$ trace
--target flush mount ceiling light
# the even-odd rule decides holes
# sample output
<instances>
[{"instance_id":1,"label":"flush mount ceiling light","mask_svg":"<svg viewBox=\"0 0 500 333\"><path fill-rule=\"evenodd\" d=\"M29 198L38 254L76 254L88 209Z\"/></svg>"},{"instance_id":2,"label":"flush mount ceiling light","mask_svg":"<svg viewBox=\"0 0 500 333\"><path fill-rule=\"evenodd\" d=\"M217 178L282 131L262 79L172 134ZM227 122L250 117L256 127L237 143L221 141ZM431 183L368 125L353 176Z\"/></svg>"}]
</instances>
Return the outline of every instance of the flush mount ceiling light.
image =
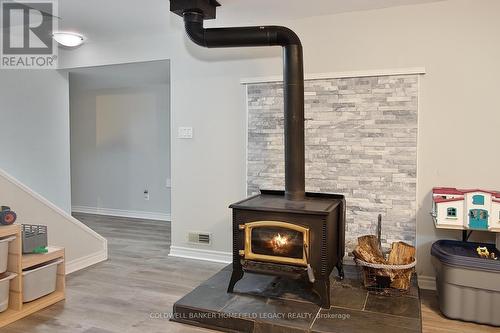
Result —
<instances>
[{"instance_id":1,"label":"flush mount ceiling light","mask_svg":"<svg viewBox=\"0 0 500 333\"><path fill-rule=\"evenodd\" d=\"M80 34L71 32L54 32L52 36L58 43L66 47L75 47L80 45L83 44L84 40L84 36Z\"/></svg>"}]
</instances>

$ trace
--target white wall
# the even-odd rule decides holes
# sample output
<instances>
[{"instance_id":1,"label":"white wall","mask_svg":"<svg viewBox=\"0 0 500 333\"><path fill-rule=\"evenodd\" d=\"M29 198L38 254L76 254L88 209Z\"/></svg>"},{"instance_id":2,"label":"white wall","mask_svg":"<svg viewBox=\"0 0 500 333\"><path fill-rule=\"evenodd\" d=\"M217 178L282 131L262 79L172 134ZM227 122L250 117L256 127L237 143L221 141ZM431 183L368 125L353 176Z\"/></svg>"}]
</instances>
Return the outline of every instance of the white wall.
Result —
<instances>
[{"instance_id":1,"label":"white wall","mask_svg":"<svg viewBox=\"0 0 500 333\"><path fill-rule=\"evenodd\" d=\"M0 204L10 206L18 215L18 223L41 224L48 226L49 245L63 246L66 250L66 264L68 273L107 259L107 245L106 240L70 216L71 202L70 175L69 102L68 77L66 73L50 70L1 70L0 75L0 126L0 140L2 151L0 155Z\"/></svg>"},{"instance_id":2,"label":"white wall","mask_svg":"<svg viewBox=\"0 0 500 333\"><path fill-rule=\"evenodd\" d=\"M70 73L71 152L72 202L74 211L101 211L136 216L166 219L170 219L170 188L166 185L170 178L170 88L168 82L168 68L159 63L157 70L165 73L162 84L148 81L147 75L134 79L132 83L122 79L118 82L109 82L103 85L102 80L94 78L92 73L101 69L91 69L91 73ZM106 72L113 77L125 74L128 65L125 65ZM149 200L144 199L144 190L149 190Z\"/></svg>"},{"instance_id":3,"label":"white wall","mask_svg":"<svg viewBox=\"0 0 500 333\"><path fill-rule=\"evenodd\" d=\"M67 74L51 70L0 70L0 77L0 140L2 152L0 156L0 168L5 170L31 188L44 196L65 211L69 213L71 205L70 182L69 118L68 93L68 81ZM7 201L0 204L9 204Z\"/></svg>"},{"instance_id":4,"label":"white wall","mask_svg":"<svg viewBox=\"0 0 500 333\"><path fill-rule=\"evenodd\" d=\"M496 97L500 70L500 44L498 39L500 2L495 0L452 0L435 3L311 18L288 22L275 22L295 29L304 42L306 73L370 70L424 66L428 72L421 80L418 149L417 237L419 258L418 273L426 275L434 274L429 258L430 246L434 240L447 237L458 238L457 232L435 230L430 214L432 187L440 185L500 189L500 177L495 177L500 156L490 152L496 148L483 142L494 142L500 120L500 100ZM231 248L230 215L227 205L245 196L245 94L239 83L240 78L280 74L281 69L280 50L276 48L247 50L241 49L227 50L205 49L192 45L186 38L180 20L173 20L170 33L137 37L123 36L123 40L107 43L90 43L75 51L62 53L64 66L68 67L167 58L172 59L172 127L191 125L196 129L194 140L173 140L172 242L174 246L189 246L185 242L187 230L209 230L215 235L212 250L228 252ZM468 158L467 151L472 151L482 159ZM223 18L215 22L223 24Z\"/></svg>"}]
</instances>

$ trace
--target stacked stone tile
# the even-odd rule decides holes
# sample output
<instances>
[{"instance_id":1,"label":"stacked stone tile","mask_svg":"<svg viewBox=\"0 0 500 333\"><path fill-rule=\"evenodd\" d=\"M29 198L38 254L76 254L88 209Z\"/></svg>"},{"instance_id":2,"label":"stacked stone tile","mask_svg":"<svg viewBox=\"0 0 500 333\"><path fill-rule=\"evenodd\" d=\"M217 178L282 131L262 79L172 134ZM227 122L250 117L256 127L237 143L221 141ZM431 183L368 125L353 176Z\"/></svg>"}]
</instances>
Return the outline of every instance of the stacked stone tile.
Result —
<instances>
[{"instance_id":1,"label":"stacked stone tile","mask_svg":"<svg viewBox=\"0 0 500 333\"><path fill-rule=\"evenodd\" d=\"M382 242L386 245L399 240L414 243L416 232L417 115L418 107L418 76L413 75L388 76L315 80L305 81L306 150L306 190L313 192L342 193L347 197L347 224L346 239L348 252L352 249L358 236L374 232L378 213L384 214ZM248 193L255 194L260 189L284 189L283 122L283 91L281 83L248 84Z\"/></svg>"}]
</instances>

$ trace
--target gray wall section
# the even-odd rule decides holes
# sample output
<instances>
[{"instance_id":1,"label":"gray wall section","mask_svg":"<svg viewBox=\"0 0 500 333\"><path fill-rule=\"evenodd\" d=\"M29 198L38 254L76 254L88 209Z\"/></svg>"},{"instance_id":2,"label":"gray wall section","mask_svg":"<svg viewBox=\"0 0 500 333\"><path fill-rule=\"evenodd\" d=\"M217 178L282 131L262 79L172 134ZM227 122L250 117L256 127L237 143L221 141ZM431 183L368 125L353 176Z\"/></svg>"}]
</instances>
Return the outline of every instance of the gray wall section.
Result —
<instances>
[{"instance_id":1,"label":"gray wall section","mask_svg":"<svg viewBox=\"0 0 500 333\"><path fill-rule=\"evenodd\" d=\"M108 84L108 88L91 89L97 85L102 85L102 80L95 84L89 83L89 77L71 74L70 79L71 127L72 189L73 207L79 206L170 215L170 189L166 183L170 176L170 109L169 85L157 83L153 84L136 79L133 87L112 87ZM144 200L144 189L149 190L150 200ZM166 83L169 77L164 77Z\"/></svg>"},{"instance_id":2,"label":"gray wall section","mask_svg":"<svg viewBox=\"0 0 500 333\"><path fill-rule=\"evenodd\" d=\"M358 236L375 232L378 213L383 214L383 244L389 246L392 242L402 240L414 244L416 233L416 198L418 75L372 77L306 81L305 87L306 147L306 191L340 193L347 197L347 231L346 238L348 250L352 250ZM248 85L248 193L254 195L259 189L284 189L283 124L283 92L281 83L264 83Z\"/></svg>"},{"instance_id":3,"label":"gray wall section","mask_svg":"<svg viewBox=\"0 0 500 333\"><path fill-rule=\"evenodd\" d=\"M2 151L0 155L0 167L8 173L65 211L70 212L71 203L70 174L69 121L68 88L68 79L67 74L51 70L2 70L0 74L0 126L0 140ZM0 202L0 204L8 205L8 202Z\"/></svg>"}]
</instances>

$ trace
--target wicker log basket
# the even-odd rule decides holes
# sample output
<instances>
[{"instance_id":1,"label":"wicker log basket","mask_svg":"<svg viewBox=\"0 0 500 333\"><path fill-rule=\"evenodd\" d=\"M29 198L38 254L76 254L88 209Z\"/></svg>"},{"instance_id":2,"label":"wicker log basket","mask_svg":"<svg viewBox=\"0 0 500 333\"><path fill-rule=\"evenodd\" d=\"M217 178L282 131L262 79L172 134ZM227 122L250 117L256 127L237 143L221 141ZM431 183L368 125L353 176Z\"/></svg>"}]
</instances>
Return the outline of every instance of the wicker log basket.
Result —
<instances>
[{"instance_id":1,"label":"wicker log basket","mask_svg":"<svg viewBox=\"0 0 500 333\"><path fill-rule=\"evenodd\" d=\"M354 260L357 266L363 281L364 286L368 289L382 294L395 296L404 294L409 291L411 284L411 279L416 265L415 252L415 247L403 242L396 242L392 244L390 252L384 255L380 244L381 216L379 216L379 220L377 236L373 235L362 236L358 238L358 244L353 252Z\"/></svg>"}]
</instances>

